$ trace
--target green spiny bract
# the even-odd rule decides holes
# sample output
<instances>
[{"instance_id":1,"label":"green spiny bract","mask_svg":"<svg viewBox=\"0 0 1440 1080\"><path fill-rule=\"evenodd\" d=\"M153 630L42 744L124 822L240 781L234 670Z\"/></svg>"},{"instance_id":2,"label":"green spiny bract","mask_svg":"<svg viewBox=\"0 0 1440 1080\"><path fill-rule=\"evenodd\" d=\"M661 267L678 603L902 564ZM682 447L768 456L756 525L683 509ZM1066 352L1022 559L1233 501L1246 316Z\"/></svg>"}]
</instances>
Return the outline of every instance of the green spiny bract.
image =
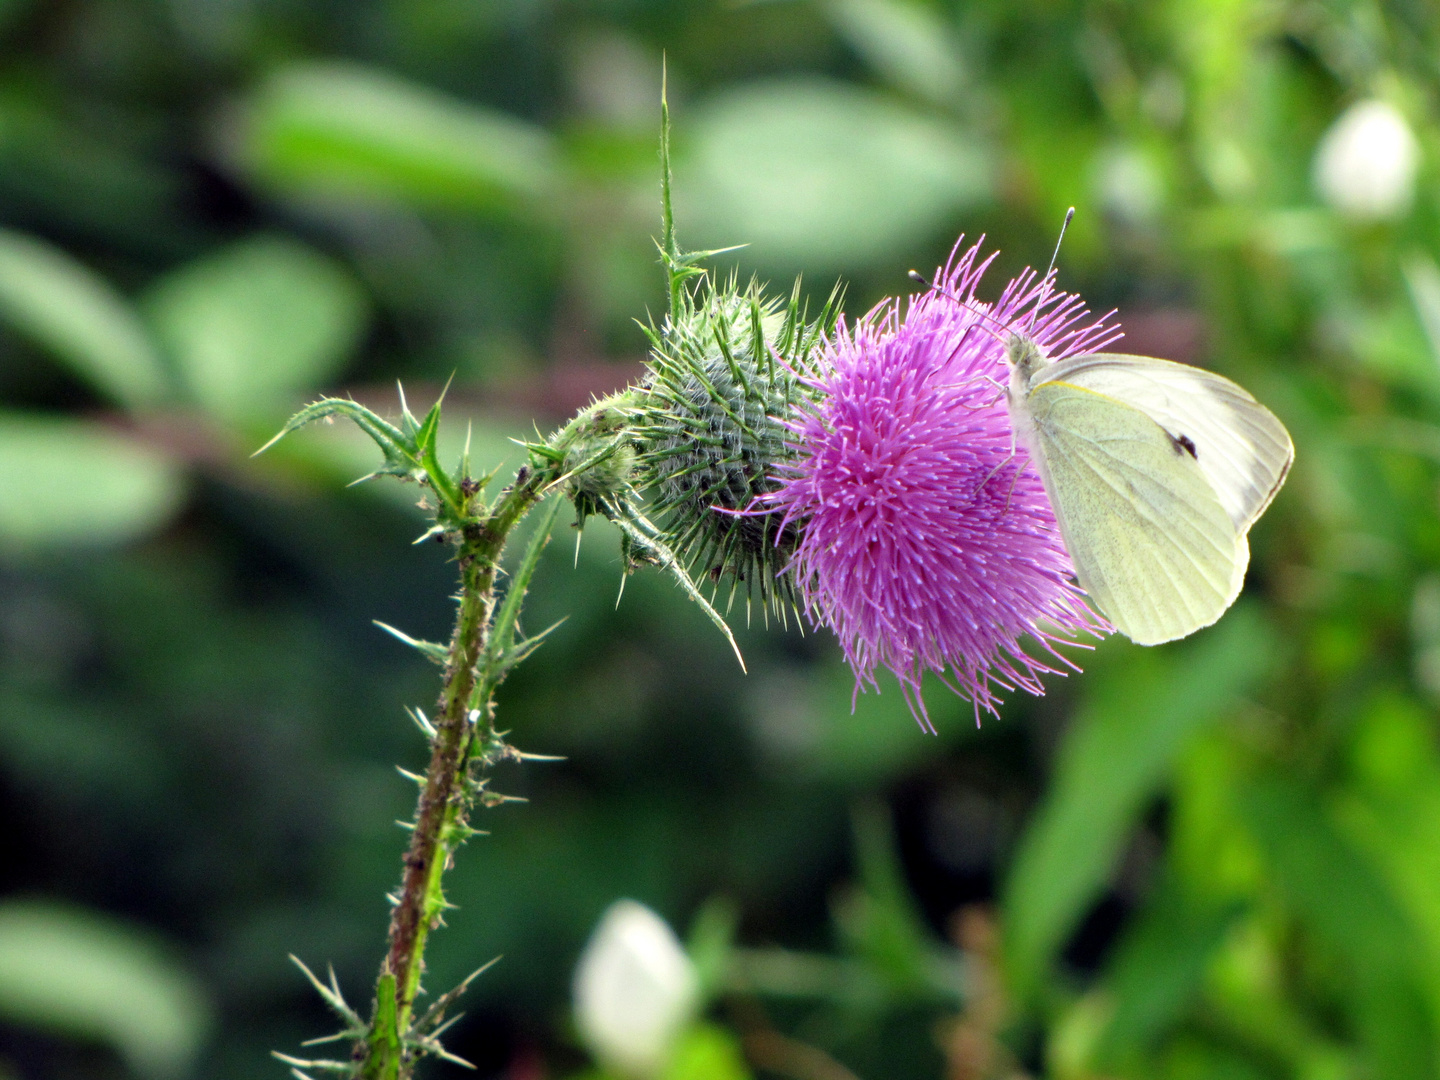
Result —
<instances>
[{"instance_id":1,"label":"green spiny bract","mask_svg":"<svg viewBox=\"0 0 1440 1080\"><path fill-rule=\"evenodd\" d=\"M713 285L703 276L694 288L680 291L678 310L661 328L648 327L652 349L632 429L638 444L637 480L650 496L665 542L693 573L733 577L732 592L743 582L746 595L782 612L797 601L786 569L796 539L777 514L757 513L756 499L776 487L776 470L789 458L787 420L809 393L805 381L813 353L834 327L838 296L832 295L814 321L807 321L797 282L788 303L764 295L753 281L742 291L734 278Z\"/></svg>"}]
</instances>

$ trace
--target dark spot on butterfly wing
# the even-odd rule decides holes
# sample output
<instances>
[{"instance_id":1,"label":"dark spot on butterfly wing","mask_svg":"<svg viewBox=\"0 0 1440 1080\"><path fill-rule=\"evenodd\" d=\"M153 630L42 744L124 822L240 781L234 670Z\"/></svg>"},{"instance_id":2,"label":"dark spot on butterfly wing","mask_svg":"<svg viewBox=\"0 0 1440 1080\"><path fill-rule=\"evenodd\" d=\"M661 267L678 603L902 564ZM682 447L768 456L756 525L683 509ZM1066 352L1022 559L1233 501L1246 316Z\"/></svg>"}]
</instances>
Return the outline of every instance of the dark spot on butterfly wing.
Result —
<instances>
[{"instance_id":1,"label":"dark spot on butterfly wing","mask_svg":"<svg viewBox=\"0 0 1440 1080\"><path fill-rule=\"evenodd\" d=\"M1198 450L1193 440L1187 436L1182 434L1180 435L1169 435L1176 454L1187 453L1194 459L1198 460Z\"/></svg>"}]
</instances>

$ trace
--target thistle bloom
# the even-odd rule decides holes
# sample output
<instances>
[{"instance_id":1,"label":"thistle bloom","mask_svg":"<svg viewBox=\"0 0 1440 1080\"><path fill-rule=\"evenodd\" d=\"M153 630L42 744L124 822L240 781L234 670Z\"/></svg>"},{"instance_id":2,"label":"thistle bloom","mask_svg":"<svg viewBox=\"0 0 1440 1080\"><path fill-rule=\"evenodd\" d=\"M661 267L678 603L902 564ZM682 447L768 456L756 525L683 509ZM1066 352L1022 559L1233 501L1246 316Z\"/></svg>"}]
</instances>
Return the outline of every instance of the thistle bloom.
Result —
<instances>
[{"instance_id":1,"label":"thistle bloom","mask_svg":"<svg viewBox=\"0 0 1440 1080\"><path fill-rule=\"evenodd\" d=\"M1003 341L1008 332L1026 333L1053 359L1101 348L1119 336L1118 328L1090 317L1079 297L1054 291L1029 270L1010 283L993 306L975 299L975 287L994 256L978 263L979 244L960 255L959 244L932 291L911 299L902 317L898 301L885 301L851 327L841 321L812 373L815 401L791 423L793 459L783 470L783 484L765 500L804 528L790 568L811 617L834 630L856 675L856 693L876 684L877 667L893 672L921 726L933 731L921 695L921 680L928 670L980 709L995 713L998 691L1016 688L1042 695L1041 675L1074 666L1052 647L1066 635L1108 630L1083 600L1044 488L1023 447L1015 444L1004 393L1009 376ZM1043 661L1025 652L1020 639L1028 634L1046 655Z\"/></svg>"}]
</instances>

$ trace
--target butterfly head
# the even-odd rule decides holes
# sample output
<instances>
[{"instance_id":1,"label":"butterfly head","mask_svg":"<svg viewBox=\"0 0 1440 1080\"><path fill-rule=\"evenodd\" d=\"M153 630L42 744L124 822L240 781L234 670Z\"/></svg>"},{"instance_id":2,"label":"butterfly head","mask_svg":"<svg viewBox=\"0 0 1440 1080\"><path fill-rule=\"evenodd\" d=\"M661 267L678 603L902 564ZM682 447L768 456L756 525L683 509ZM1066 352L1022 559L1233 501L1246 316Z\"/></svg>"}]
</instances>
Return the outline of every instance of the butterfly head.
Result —
<instances>
[{"instance_id":1,"label":"butterfly head","mask_svg":"<svg viewBox=\"0 0 1440 1080\"><path fill-rule=\"evenodd\" d=\"M1044 354L1035 340L1027 335L1013 332L1006 340L1006 358L1012 370L1014 381L1023 386L1027 386L1034 375L1051 362Z\"/></svg>"}]
</instances>

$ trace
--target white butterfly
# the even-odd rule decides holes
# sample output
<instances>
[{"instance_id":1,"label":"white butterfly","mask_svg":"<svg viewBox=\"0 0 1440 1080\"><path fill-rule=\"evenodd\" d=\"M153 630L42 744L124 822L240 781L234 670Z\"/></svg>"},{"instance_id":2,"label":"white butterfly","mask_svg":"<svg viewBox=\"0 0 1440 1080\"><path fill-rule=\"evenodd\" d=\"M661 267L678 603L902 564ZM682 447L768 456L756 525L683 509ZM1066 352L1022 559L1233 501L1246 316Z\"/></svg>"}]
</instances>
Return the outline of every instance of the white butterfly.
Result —
<instances>
[{"instance_id":1,"label":"white butterfly","mask_svg":"<svg viewBox=\"0 0 1440 1080\"><path fill-rule=\"evenodd\" d=\"M1181 638L1214 623L1239 595L1249 558L1247 532L1281 487L1293 460L1292 440L1280 421L1238 385L1213 373L1167 360L1098 352L1051 363L1030 337L1013 333L1005 343L1012 374L1006 398L1016 436L1032 456L1052 505L1080 585L1117 629L1139 644L1152 645Z\"/></svg>"}]
</instances>

